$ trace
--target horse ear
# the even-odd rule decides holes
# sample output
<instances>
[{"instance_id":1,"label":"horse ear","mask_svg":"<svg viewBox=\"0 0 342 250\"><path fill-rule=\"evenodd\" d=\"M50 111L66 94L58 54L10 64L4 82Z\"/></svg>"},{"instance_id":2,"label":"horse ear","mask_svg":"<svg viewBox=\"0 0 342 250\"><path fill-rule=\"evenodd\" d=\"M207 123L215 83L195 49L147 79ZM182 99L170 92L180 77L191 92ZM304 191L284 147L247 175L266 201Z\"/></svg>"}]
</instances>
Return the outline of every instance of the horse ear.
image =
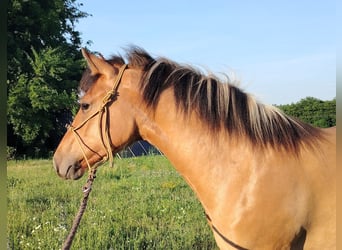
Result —
<instances>
[{"instance_id":1,"label":"horse ear","mask_svg":"<svg viewBox=\"0 0 342 250\"><path fill-rule=\"evenodd\" d=\"M115 72L116 69L111 65L107 62L105 60L102 55L101 58L89 52L84 48L82 48L82 54L85 59L86 59L87 63L92 75L98 74L102 74L110 78L114 76Z\"/></svg>"}]
</instances>

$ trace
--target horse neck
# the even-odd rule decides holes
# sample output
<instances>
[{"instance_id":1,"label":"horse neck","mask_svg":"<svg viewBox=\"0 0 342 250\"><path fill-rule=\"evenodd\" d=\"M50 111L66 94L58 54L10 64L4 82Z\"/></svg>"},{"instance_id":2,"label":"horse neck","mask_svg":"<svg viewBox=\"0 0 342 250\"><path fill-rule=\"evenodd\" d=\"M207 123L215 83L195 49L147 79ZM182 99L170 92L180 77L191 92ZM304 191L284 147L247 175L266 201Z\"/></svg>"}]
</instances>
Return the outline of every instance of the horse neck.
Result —
<instances>
[{"instance_id":1,"label":"horse neck","mask_svg":"<svg viewBox=\"0 0 342 250\"><path fill-rule=\"evenodd\" d=\"M229 176L236 176L243 172L246 176L246 171L242 171L244 167L248 168L251 157L250 151L246 150L245 146L241 137L238 145L231 141L225 132L218 134L213 138L209 132L209 128L201 123L195 115L185 118L183 114L179 113L173 103L173 93L169 91L165 91L160 99L158 106L154 111L147 109L141 109L138 113L137 121L139 130L141 137L160 149L193 189L199 198L206 211L210 211L212 207L216 206L220 198L219 182L229 183ZM232 161L232 167L225 166ZM221 154L216 153L220 150Z\"/></svg>"}]
</instances>

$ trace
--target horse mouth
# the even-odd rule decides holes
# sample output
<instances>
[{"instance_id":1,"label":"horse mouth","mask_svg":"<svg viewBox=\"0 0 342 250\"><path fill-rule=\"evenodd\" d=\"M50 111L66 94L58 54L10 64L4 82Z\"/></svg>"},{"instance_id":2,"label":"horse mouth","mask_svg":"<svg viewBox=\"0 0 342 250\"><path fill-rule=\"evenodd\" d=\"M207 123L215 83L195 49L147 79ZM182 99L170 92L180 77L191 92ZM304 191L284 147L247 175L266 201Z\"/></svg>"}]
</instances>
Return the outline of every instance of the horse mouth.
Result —
<instances>
[{"instance_id":1,"label":"horse mouth","mask_svg":"<svg viewBox=\"0 0 342 250\"><path fill-rule=\"evenodd\" d=\"M81 160L69 166L66 172L65 177L66 179L70 179L75 180L80 179L84 174L85 170L86 169L82 167L83 160Z\"/></svg>"},{"instance_id":2,"label":"horse mouth","mask_svg":"<svg viewBox=\"0 0 342 250\"><path fill-rule=\"evenodd\" d=\"M57 170L58 175L63 178L65 179L76 180L80 179L88 169L88 165L89 163L91 167L94 163L95 165L97 164L102 161L103 161L104 157L101 156L100 159L88 159L88 161L84 159L85 158L79 160L74 163L69 165L66 170L65 174L62 174ZM54 167L57 169L59 168Z\"/></svg>"}]
</instances>

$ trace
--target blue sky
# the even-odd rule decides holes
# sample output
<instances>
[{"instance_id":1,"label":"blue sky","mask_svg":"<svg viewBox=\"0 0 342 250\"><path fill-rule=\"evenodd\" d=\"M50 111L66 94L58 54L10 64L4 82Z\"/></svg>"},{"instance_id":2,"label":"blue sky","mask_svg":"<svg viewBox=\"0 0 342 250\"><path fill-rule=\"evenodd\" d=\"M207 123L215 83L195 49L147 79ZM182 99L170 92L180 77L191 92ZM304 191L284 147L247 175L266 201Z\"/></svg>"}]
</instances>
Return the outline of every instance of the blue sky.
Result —
<instances>
[{"instance_id":1,"label":"blue sky","mask_svg":"<svg viewBox=\"0 0 342 250\"><path fill-rule=\"evenodd\" d=\"M118 53L124 53L124 48L132 44L142 47L155 56L164 56L180 63L186 63L219 74L223 72L240 82L240 87L257 97L261 101L270 104L286 104L298 101L308 96L312 96L324 100L330 100L336 96L336 2L331 0L319 1L306 0L296 1L292 0L284 1L254 1L250 0L242 1L218 0L203 1L197 0L184 0L162 1L152 0L146 1L132 0L128 1L80 0L83 4L80 9L93 15L83 19L76 25L76 29L81 32L84 45L89 39L93 42L89 49L100 52L106 57Z\"/></svg>"}]
</instances>

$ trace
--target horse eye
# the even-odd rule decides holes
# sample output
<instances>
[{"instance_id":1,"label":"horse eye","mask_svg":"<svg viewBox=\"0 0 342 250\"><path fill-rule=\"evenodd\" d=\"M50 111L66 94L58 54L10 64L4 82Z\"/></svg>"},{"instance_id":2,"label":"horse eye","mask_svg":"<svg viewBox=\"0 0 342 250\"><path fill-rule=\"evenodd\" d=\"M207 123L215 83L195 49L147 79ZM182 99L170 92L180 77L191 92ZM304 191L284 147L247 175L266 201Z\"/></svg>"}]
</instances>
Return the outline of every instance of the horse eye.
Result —
<instances>
[{"instance_id":1,"label":"horse eye","mask_svg":"<svg viewBox=\"0 0 342 250\"><path fill-rule=\"evenodd\" d=\"M90 104L86 103L81 103L80 106L83 111L85 111L89 108Z\"/></svg>"}]
</instances>

